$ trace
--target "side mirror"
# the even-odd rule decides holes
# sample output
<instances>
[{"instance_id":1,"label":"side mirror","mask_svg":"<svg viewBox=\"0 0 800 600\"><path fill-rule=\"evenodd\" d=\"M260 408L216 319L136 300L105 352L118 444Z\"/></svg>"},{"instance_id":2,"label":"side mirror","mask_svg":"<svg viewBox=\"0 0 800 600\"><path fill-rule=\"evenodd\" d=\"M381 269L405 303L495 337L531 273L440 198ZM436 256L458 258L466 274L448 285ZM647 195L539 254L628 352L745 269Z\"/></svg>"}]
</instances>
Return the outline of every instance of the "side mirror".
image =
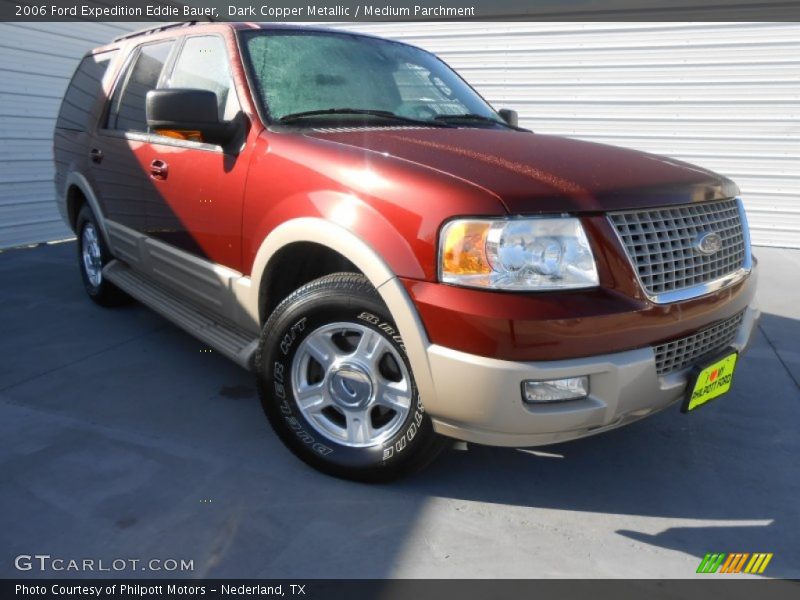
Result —
<instances>
[{"instance_id":1,"label":"side mirror","mask_svg":"<svg viewBox=\"0 0 800 600\"><path fill-rule=\"evenodd\" d=\"M505 122L509 125L514 127L518 127L518 114L515 110L509 109L501 109L497 112Z\"/></svg>"},{"instance_id":2,"label":"side mirror","mask_svg":"<svg viewBox=\"0 0 800 600\"><path fill-rule=\"evenodd\" d=\"M223 122L219 121L217 95L211 91L196 89L160 89L148 91L146 98L146 117L148 126L152 131L164 130L187 134L199 135L203 142L222 145L228 144L236 135L237 128L234 122Z\"/></svg>"}]
</instances>

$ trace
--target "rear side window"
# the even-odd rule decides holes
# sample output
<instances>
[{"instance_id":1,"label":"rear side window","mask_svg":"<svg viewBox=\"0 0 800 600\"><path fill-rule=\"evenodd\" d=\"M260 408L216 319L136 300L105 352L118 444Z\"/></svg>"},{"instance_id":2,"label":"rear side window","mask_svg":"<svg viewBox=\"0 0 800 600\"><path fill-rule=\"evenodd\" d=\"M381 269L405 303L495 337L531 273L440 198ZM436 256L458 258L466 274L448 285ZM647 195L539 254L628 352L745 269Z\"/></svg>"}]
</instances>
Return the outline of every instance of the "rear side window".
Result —
<instances>
[{"instance_id":1,"label":"rear side window","mask_svg":"<svg viewBox=\"0 0 800 600\"><path fill-rule=\"evenodd\" d=\"M167 87L172 88L181 88L200 89L214 92L217 97L220 119L224 121L231 120L239 110L239 105L231 74L224 41L219 36L197 36L186 39L174 68Z\"/></svg>"},{"instance_id":2,"label":"rear side window","mask_svg":"<svg viewBox=\"0 0 800 600\"><path fill-rule=\"evenodd\" d=\"M56 128L78 131L87 131L90 125L91 111L98 97L103 92L103 82L111 62L116 55L117 50L84 57L75 72L66 90L58 115L56 123Z\"/></svg>"},{"instance_id":3,"label":"rear side window","mask_svg":"<svg viewBox=\"0 0 800 600\"><path fill-rule=\"evenodd\" d=\"M147 92L156 88L160 77L175 41L169 41L143 46L130 66L126 75L121 79L113 96L107 124L107 128L126 131L143 132L147 131L145 104Z\"/></svg>"}]
</instances>

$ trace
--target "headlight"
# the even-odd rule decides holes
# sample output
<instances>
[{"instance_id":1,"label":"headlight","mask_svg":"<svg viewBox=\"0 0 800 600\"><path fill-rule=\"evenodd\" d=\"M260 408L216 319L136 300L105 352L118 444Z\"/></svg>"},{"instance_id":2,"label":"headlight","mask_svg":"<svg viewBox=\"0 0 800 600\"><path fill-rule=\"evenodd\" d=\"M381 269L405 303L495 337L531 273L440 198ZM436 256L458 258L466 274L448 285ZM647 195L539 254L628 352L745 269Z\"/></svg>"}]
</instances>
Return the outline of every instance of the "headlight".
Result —
<instances>
[{"instance_id":1,"label":"headlight","mask_svg":"<svg viewBox=\"0 0 800 600\"><path fill-rule=\"evenodd\" d=\"M440 278L442 282L471 287L524 291L558 290L594 287L600 284L591 248L579 219L568 217L551 218L477 219L459 219L447 223L441 232L440 245Z\"/></svg>"}]
</instances>

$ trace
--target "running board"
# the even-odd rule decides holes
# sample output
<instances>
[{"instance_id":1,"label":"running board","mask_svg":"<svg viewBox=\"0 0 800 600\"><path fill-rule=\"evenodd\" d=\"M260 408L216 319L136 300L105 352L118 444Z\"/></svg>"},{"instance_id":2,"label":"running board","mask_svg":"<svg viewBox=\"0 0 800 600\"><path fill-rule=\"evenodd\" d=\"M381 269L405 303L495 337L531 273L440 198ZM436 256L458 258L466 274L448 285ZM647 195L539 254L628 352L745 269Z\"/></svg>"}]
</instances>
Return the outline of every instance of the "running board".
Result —
<instances>
[{"instance_id":1,"label":"running board","mask_svg":"<svg viewBox=\"0 0 800 600\"><path fill-rule=\"evenodd\" d=\"M212 348L248 370L253 370L252 362L259 340L251 333L185 301L170 291L131 269L128 265L115 259L103 269L103 274L106 278L128 294L208 345Z\"/></svg>"}]
</instances>

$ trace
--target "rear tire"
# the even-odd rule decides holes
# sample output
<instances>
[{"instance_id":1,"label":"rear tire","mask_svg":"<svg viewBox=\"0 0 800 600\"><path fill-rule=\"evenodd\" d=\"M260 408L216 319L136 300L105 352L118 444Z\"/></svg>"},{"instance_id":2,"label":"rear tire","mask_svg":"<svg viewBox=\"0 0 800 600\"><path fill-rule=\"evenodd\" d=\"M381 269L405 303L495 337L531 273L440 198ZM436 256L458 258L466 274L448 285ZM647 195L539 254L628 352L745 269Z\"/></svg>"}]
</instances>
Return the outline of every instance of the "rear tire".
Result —
<instances>
[{"instance_id":1,"label":"rear tire","mask_svg":"<svg viewBox=\"0 0 800 600\"><path fill-rule=\"evenodd\" d=\"M431 462L447 444L447 440L434 432L430 418L425 414L402 341L391 317L377 292L362 274L338 273L317 279L297 290L277 307L264 326L255 359L259 391L265 413L278 436L296 456L319 471L341 478L370 482L392 480L419 469Z\"/></svg>"},{"instance_id":2,"label":"rear tire","mask_svg":"<svg viewBox=\"0 0 800 600\"><path fill-rule=\"evenodd\" d=\"M105 279L102 269L113 259L103 237L95 216L88 205L84 205L80 211L76 223L78 261L82 280L87 293L92 300L99 305L107 307L116 306L130 302L130 297L121 290Z\"/></svg>"}]
</instances>

